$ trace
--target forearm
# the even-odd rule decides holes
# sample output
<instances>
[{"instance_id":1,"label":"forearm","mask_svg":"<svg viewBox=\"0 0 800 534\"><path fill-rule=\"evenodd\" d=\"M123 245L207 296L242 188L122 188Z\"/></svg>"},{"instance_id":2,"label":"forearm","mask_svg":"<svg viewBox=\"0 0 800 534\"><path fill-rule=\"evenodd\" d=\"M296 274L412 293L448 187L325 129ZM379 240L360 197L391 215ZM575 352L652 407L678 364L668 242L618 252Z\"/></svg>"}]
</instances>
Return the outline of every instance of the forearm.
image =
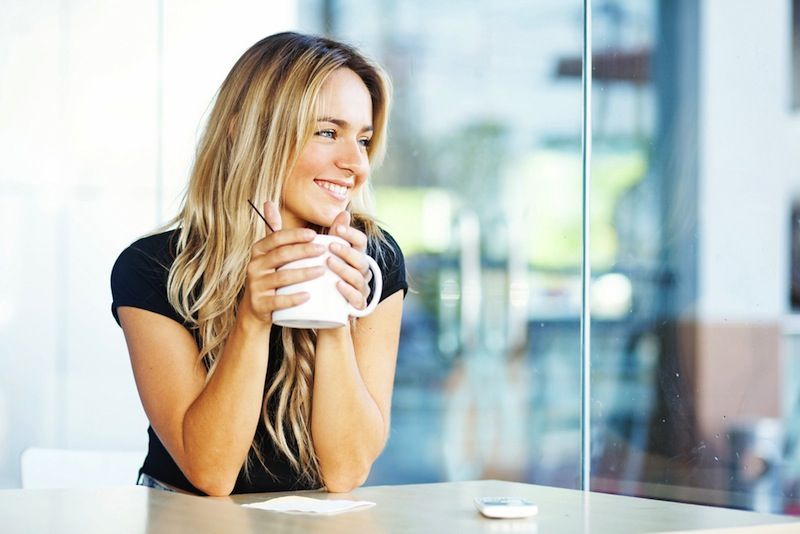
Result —
<instances>
[{"instance_id":1,"label":"forearm","mask_svg":"<svg viewBox=\"0 0 800 534\"><path fill-rule=\"evenodd\" d=\"M269 325L262 322L248 320L240 317L226 342L215 369L201 393L188 409L183 419L183 443L187 476L194 485L208 493L221 494L229 493L233 486L250 448L260 416L268 358Z\"/></svg>"},{"instance_id":2,"label":"forearm","mask_svg":"<svg viewBox=\"0 0 800 534\"><path fill-rule=\"evenodd\" d=\"M355 355L350 330L346 328L319 331L316 348L314 386L312 401L312 436L324 481L333 492L338 487L359 485L367 475L371 466L383 448L387 435L387 425L375 400L370 393L359 371Z\"/></svg>"}]
</instances>

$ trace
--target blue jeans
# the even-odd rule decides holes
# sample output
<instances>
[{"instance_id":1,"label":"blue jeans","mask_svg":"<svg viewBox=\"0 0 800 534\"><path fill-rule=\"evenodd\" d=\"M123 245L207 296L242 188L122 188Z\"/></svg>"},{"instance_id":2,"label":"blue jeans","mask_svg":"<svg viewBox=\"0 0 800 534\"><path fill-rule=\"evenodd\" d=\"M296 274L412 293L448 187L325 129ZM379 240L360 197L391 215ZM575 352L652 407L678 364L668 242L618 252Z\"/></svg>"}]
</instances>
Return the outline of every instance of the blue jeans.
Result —
<instances>
[{"instance_id":1,"label":"blue jeans","mask_svg":"<svg viewBox=\"0 0 800 534\"><path fill-rule=\"evenodd\" d=\"M165 484L154 478L144 473L141 473L137 481L137 485L161 490L171 492L179 492L177 489Z\"/></svg>"}]
</instances>

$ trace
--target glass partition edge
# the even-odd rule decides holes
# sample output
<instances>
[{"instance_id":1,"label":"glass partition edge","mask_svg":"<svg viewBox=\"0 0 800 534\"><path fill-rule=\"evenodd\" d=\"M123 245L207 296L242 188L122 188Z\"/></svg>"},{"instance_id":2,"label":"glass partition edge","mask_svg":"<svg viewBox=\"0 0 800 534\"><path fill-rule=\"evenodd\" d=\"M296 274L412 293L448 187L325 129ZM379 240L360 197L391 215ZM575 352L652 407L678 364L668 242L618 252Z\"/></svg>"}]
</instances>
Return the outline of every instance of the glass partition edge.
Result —
<instances>
[{"instance_id":1,"label":"glass partition edge","mask_svg":"<svg viewBox=\"0 0 800 534\"><path fill-rule=\"evenodd\" d=\"M582 131L582 259L581 267L582 287L580 333L581 383L581 414L580 418L581 434L581 490L590 490L591 461L590 408L591 367L590 348L590 298L591 276L590 249L590 202L592 129L591 124L592 57L591 50L591 0L583 0L583 36L582 91L583 102Z\"/></svg>"}]
</instances>

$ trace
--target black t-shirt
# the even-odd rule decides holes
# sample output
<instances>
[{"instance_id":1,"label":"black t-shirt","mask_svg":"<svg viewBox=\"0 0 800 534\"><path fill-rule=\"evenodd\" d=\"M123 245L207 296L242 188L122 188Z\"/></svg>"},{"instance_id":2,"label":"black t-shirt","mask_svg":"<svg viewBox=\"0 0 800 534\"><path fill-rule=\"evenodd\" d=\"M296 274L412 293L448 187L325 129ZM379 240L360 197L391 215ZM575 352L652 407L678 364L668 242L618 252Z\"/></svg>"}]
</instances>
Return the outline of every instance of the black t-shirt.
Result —
<instances>
[{"instance_id":1,"label":"black t-shirt","mask_svg":"<svg viewBox=\"0 0 800 534\"><path fill-rule=\"evenodd\" d=\"M112 313L119 324L117 309L121 306L131 306L160 314L174 320L189 330L199 343L198 336L168 302L166 285L169 271L176 255L177 229L140 239L124 250L117 259L111 274ZM262 454L269 472L256 460L252 461L249 478L245 476L244 469L239 474L232 493L287 491L309 489L268 437L264 423L260 420L255 434L262 444ZM148 451L141 471L165 483L195 493L203 494L187 480L150 425L148 429L149 440ZM402 252L394 239L384 231L388 246L371 242L366 253L375 258L375 246L382 246L382 254L377 256L383 277L381 301L401 289L406 294L408 288ZM270 333L269 356L265 388L272 383L283 358L283 350L281 340L281 327L273 326Z\"/></svg>"}]
</instances>

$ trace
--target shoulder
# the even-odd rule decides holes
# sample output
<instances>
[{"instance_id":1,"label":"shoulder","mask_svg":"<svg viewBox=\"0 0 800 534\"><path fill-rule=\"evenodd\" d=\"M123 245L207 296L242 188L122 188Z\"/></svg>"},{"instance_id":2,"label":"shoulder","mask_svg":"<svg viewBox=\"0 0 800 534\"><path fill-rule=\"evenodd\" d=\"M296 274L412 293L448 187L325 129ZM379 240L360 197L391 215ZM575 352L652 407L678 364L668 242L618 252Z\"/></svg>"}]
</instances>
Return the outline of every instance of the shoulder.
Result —
<instances>
[{"instance_id":1,"label":"shoulder","mask_svg":"<svg viewBox=\"0 0 800 534\"><path fill-rule=\"evenodd\" d=\"M367 253L374 258L380 267L383 278L383 291L380 299L383 300L398 290L402 290L405 296L408 290L408 284L406 278L406 272L404 256L400 246L391 234L383 228L380 228L381 234L370 238Z\"/></svg>"},{"instance_id":2,"label":"shoulder","mask_svg":"<svg viewBox=\"0 0 800 534\"><path fill-rule=\"evenodd\" d=\"M149 263L160 264L169 268L175 258L178 230L171 230L165 232L149 235L141 238L129 245L120 255L117 262L121 262L139 261Z\"/></svg>"},{"instance_id":3,"label":"shoulder","mask_svg":"<svg viewBox=\"0 0 800 534\"><path fill-rule=\"evenodd\" d=\"M166 287L170 269L175 258L176 249L177 229L147 236L136 241L123 250L115 262L111 272L112 312L118 321L116 310L120 306L134 306L157 312L175 319L177 314L166 303Z\"/></svg>"},{"instance_id":4,"label":"shoulder","mask_svg":"<svg viewBox=\"0 0 800 534\"><path fill-rule=\"evenodd\" d=\"M143 278L149 279L153 278L160 279L164 273L168 273L175 258L175 240L178 232L174 230L144 237L134 242L121 252L113 266L111 275L112 285L112 291L117 283L130 283L132 278L136 279Z\"/></svg>"},{"instance_id":5,"label":"shoulder","mask_svg":"<svg viewBox=\"0 0 800 534\"><path fill-rule=\"evenodd\" d=\"M367 250L368 253L378 255L385 253L396 253L402 256L402 252L400 246L391 234L385 229L381 227L377 227L380 233L369 238Z\"/></svg>"},{"instance_id":6,"label":"shoulder","mask_svg":"<svg viewBox=\"0 0 800 534\"><path fill-rule=\"evenodd\" d=\"M380 228L380 234L370 237L367 248L367 254L373 257L381 267L386 275L385 269L389 269L393 270L401 268L405 269L404 260L404 256L399 245L392 235L384 229Z\"/></svg>"}]
</instances>

